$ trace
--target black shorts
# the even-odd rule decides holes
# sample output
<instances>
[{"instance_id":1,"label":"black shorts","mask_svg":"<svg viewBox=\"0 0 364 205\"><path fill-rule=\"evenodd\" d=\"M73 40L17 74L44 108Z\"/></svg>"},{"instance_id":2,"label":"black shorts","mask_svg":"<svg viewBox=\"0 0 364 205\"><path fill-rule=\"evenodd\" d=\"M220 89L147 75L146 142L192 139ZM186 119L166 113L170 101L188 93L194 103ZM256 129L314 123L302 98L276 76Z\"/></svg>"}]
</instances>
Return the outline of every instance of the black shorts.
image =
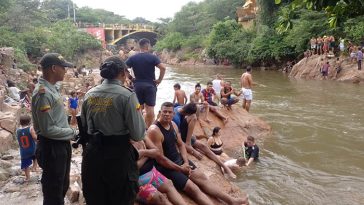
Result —
<instances>
[{"instance_id":1,"label":"black shorts","mask_svg":"<svg viewBox=\"0 0 364 205\"><path fill-rule=\"evenodd\" d=\"M172 181L176 189L180 191L183 191L189 178L184 173L173 170L167 169L159 165L155 167L157 168L157 170L163 174L166 177ZM196 169L197 168L195 164L191 161L189 159L189 164L192 170ZM183 160L182 163L177 163L180 165L184 164L183 163Z\"/></svg>"},{"instance_id":2,"label":"black shorts","mask_svg":"<svg viewBox=\"0 0 364 205\"><path fill-rule=\"evenodd\" d=\"M136 82L134 85L134 90L137 96L138 100L141 105L145 104L149 106L155 106L156 102L156 98L157 88L154 84L147 82Z\"/></svg>"}]
</instances>

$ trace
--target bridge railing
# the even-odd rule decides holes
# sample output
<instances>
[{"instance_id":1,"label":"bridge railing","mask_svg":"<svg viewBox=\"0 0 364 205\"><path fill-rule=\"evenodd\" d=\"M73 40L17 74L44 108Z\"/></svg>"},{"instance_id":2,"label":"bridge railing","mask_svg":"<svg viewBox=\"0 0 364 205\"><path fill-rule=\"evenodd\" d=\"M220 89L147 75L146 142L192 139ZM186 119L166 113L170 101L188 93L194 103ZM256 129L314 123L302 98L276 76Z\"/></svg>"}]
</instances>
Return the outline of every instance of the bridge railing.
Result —
<instances>
[{"instance_id":1,"label":"bridge railing","mask_svg":"<svg viewBox=\"0 0 364 205\"><path fill-rule=\"evenodd\" d=\"M150 25L144 24L107 24L101 23L97 24L87 23L80 23L82 22L76 23L76 25L78 28L103 28L107 29L124 30L147 30L151 31L154 30L154 27Z\"/></svg>"}]
</instances>

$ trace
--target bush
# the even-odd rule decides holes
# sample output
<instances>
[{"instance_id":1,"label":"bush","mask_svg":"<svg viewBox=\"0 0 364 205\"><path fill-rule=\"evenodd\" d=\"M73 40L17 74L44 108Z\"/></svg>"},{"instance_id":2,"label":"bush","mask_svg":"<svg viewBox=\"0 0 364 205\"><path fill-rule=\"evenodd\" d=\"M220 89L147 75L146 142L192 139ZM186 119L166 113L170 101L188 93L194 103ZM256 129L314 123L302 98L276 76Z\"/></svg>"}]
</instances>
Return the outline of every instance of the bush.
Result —
<instances>
[{"instance_id":1,"label":"bush","mask_svg":"<svg viewBox=\"0 0 364 205\"><path fill-rule=\"evenodd\" d=\"M175 51L181 48L185 39L185 38L182 34L177 32L173 32L166 35L162 40L158 41L156 45L155 44L155 49L158 51L160 51L164 49L166 49L170 51Z\"/></svg>"}]
</instances>

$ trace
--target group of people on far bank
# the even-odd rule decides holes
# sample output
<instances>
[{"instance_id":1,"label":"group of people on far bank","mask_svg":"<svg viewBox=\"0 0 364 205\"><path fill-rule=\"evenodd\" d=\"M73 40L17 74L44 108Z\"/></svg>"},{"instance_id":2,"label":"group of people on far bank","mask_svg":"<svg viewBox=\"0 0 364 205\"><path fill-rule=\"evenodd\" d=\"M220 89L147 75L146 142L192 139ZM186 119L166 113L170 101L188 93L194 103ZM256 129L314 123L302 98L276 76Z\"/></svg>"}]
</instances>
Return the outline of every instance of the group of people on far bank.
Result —
<instances>
[{"instance_id":1,"label":"group of people on far bank","mask_svg":"<svg viewBox=\"0 0 364 205\"><path fill-rule=\"evenodd\" d=\"M182 103L176 95L177 106L171 102L163 102L156 120L154 114L154 108L156 101L157 86L162 82L166 69L157 56L149 53L150 41L142 38L139 42L140 52L128 58L125 62L118 56L108 57L100 67L100 74L103 79L102 83L88 90L84 96L80 117L82 126L77 130L70 126L66 114L62 96L56 87L56 83L63 80L67 68L73 68L72 64L66 61L59 53L49 53L44 55L40 62L42 74L34 89L31 106L34 131L28 127L28 122L22 122L25 131L29 132L33 139L35 133L38 143L35 155L39 165L42 169L42 178L43 204L48 205L64 204L64 198L69 186L71 151L70 140L82 133L83 154L81 175L83 193L87 204L91 205L108 204L133 204L136 199L143 204L172 204L185 205L186 203L178 191L184 192L198 204L205 205L214 204L208 196L212 196L222 203L233 205L248 204L247 197L235 198L224 192L205 175L188 157L188 152L200 160L204 155L218 164L222 171L232 178L236 178L233 171L244 165L248 166L259 158L259 149L255 144L253 136L249 136L244 146L243 156L237 159L222 160L221 128L214 128L213 134L206 144L196 139L193 132L197 119L209 111L215 112L225 124L229 120L219 112L219 108L213 97L219 95L221 104L232 110L231 105L238 101L230 95L235 94L244 96L244 108L249 110L252 95L251 91L252 79L249 68L241 77L242 90L238 91L231 87L231 83L220 80L220 93L214 91L212 82L201 92L201 86L196 85L195 92L190 95L190 100L188 104L185 95ZM155 67L160 68L160 76L155 80ZM131 78L127 68L132 68L135 78ZM127 82L134 90L123 85ZM23 162L29 164L29 160Z\"/></svg>"}]
</instances>

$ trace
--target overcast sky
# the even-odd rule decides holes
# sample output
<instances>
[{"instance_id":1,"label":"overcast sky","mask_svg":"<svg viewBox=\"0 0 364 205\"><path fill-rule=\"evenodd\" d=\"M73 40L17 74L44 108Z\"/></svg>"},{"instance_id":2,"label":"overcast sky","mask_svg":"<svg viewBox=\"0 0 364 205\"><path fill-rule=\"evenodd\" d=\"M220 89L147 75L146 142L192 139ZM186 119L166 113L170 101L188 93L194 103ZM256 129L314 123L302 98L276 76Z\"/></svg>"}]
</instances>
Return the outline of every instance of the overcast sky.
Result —
<instances>
[{"instance_id":1,"label":"overcast sky","mask_svg":"<svg viewBox=\"0 0 364 205\"><path fill-rule=\"evenodd\" d=\"M93 8L99 8L107 10L122 15L131 20L137 17L142 17L148 20L157 21L158 18L163 17L161 18L173 17L175 13L179 11L182 7L184 5L191 1L196 2L200 2L203 0L73 0L74 3L79 7L87 6Z\"/></svg>"}]
</instances>

